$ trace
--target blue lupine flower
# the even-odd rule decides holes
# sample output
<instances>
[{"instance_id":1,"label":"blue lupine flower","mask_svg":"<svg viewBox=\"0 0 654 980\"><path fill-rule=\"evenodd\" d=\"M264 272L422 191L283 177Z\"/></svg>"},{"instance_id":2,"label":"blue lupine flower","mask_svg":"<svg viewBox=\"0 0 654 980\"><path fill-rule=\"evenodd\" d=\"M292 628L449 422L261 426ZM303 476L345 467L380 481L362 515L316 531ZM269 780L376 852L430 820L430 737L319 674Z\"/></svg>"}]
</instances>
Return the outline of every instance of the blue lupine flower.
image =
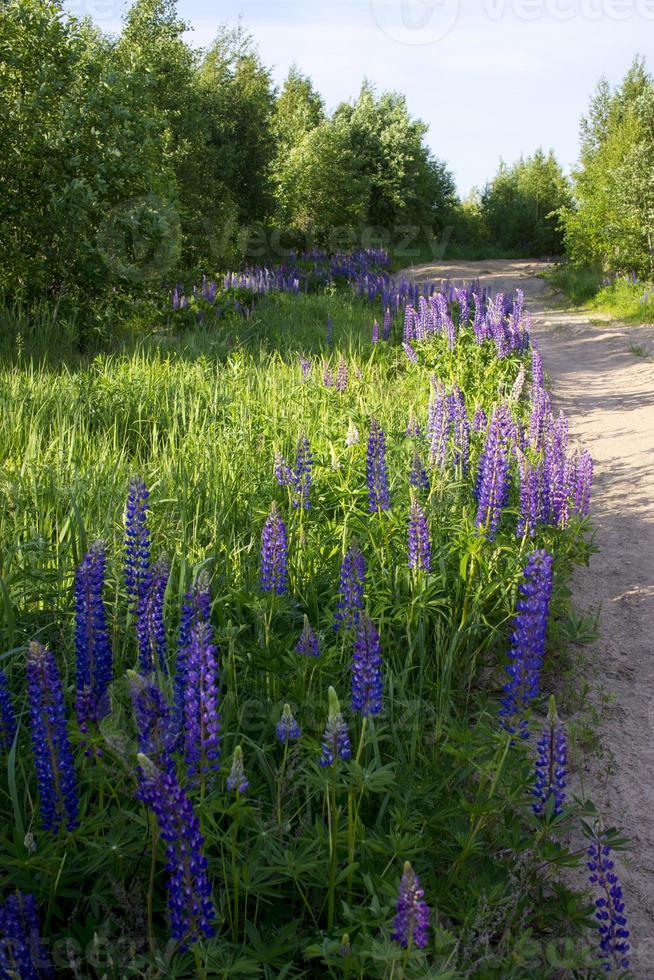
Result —
<instances>
[{"instance_id":1,"label":"blue lupine flower","mask_svg":"<svg viewBox=\"0 0 654 980\"><path fill-rule=\"evenodd\" d=\"M286 527L273 501L269 515L263 527L262 536L260 568L260 584L263 591L281 594L287 590L288 584L288 570L287 566L288 550Z\"/></svg>"},{"instance_id":2,"label":"blue lupine flower","mask_svg":"<svg viewBox=\"0 0 654 980\"><path fill-rule=\"evenodd\" d=\"M535 814L540 816L545 812L549 799L553 798L553 813L555 817L561 813L565 802L565 794L567 771L567 742L565 729L558 717L554 697L551 695L547 720L538 742L533 795L537 801L531 805Z\"/></svg>"},{"instance_id":3,"label":"blue lupine flower","mask_svg":"<svg viewBox=\"0 0 654 980\"><path fill-rule=\"evenodd\" d=\"M392 939L405 949L410 944L418 948L424 948L428 942L430 909L424 900L424 891L421 886L418 878L409 862L405 862L396 907L396 914L393 925Z\"/></svg>"},{"instance_id":4,"label":"blue lupine flower","mask_svg":"<svg viewBox=\"0 0 654 980\"><path fill-rule=\"evenodd\" d=\"M124 548L125 554L125 579L129 608L135 613L143 597L147 592L150 581L151 545L147 519L149 492L144 482L134 477L130 482L126 507Z\"/></svg>"},{"instance_id":5,"label":"blue lupine flower","mask_svg":"<svg viewBox=\"0 0 654 980\"><path fill-rule=\"evenodd\" d=\"M410 569L419 571L423 570L427 572L431 570L431 542L425 513L414 496L410 505L408 529L408 563Z\"/></svg>"},{"instance_id":6,"label":"blue lupine flower","mask_svg":"<svg viewBox=\"0 0 654 980\"><path fill-rule=\"evenodd\" d=\"M406 436L416 439L421 437L421 430L420 425L415 415L413 407L411 407L406 429Z\"/></svg>"},{"instance_id":7,"label":"blue lupine flower","mask_svg":"<svg viewBox=\"0 0 654 980\"><path fill-rule=\"evenodd\" d=\"M280 486L290 486L293 480L293 472L283 456L280 452L276 452L274 459L274 471L277 482Z\"/></svg>"},{"instance_id":8,"label":"blue lupine flower","mask_svg":"<svg viewBox=\"0 0 654 980\"><path fill-rule=\"evenodd\" d=\"M474 431L479 432L485 431L488 423L486 413L482 407L478 407L474 412L472 427Z\"/></svg>"},{"instance_id":9,"label":"blue lupine flower","mask_svg":"<svg viewBox=\"0 0 654 980\"><path fill-rule=\"evenodd\" d=\"M319 641L317 636L310 624L308 618L305 613L303 629L296 646L296 652L307 656L318 657L320 652L319 647Z\"/></svg>"},{"instance_id":10,"label":"blue lupine flower","mask_svg":"<svg viewBox=\"0 0 654 980\"><path fill-rule=\"evenodd\" d=\"M408 342L404 342L402 346L407 357L412 363L417 364L419 363L419 359L417 354L413 347Z\"/></svg>"},{"instance_id":11,"label":"blue lupine flower","mask_svg":"<svg viewBox=\"0 0 654 980\"><path fill-rule=\"evenodd\" d=\"M342 392L346 390L348 382L348 369L347 364L342 355L339 360L335 385L337 391Z\"/></svg>"},{"instance_id":12,"label":"blue lupine flower","mask_svg":"<svg viewBox=\"0 0 654 980\"><path fill-rule=\"evenodd\" d=\"M596 910L595 915L598 922L602 967L608 972L629 970L628 954L630 946L627 941L629 934L621 886L614 869L614 863L610 856L611 848L602 834L596 834L588 849L589 860L587 864L590 883L597 888L599 896L595 901Z\"/></svg>"},{"instance_id":13,"label":"blue lupine flower","mask_svg":"<svg viewBox=\"0 0 654 980\"><path fill-rule=\"evenodd\" d=\"M294 717L291 710L290 706L287 702L283 707L283 711L280 719L276 726L276 736L281 743L298 740L301 734L300 726Z\"/></svg>"},{"instance_id":14,"label":"blue lupine flower","mask_svg":"<svg viewBox=\"0 0 654 980\"><path fill-rule=\"evenodd\" d=\"M158 665L163 671L167 671L166 656L166 636L164 620L164 599L170 570L166 557L161 557L151 569L148 585L139 603L136 626L139 655L139 664L141 672L146 673L156 670Z\"/></svg>"},{"instance_id":15,"label":"blue lupine flower","mask_svg":"<svg viewBox=\"0 0 654 980\"><path fill-rule=\"evenodd\" d=\"M371 512L378 510L386 510L390 508L390 501L388 477L386 458L386 448L385 435L377 420L373 418L370 427L367 454L367 477L369 508Z\"/></svg>"},{"instance_id":16,"label":"blue lupine flower","mask_svg":"<svg viewBox=\"0 0 654 980\"><path fill-rule=\"evenodd\" d=\"M193 631L198 625L210 623L211 601L207 572L203 570L198 574L197 578L184 598L180 620L174 683L173 706L173 718L179 739L183 738L185 694L186 690L189 650Z\"/></svg>"},{"instance_id":17,"label":"blue lupine flower","mask_svg":"<svg viewBox=\"0 0 654 980\"><path fill-rule=\"evenodd\" d=\"M109 713L110 708L108 691L113 671L111 645L103 596L105 573L105 556L103 542L97 542L91 547L76 570L75 583L76 713L81 730L87 732L89 724L96 724Z\"/></svg>"},{"instance_id":18,"label":"blue lupine flower","mask_svg":"<svg viewBox=\"0 0 654 980\"><path fill-rule=\"evenodd\" d=\"M378 321L375 319L373 323L372 330L372 343L375 344L379 342L380 338L380 329Z\"/></svg>"},{"instance_id":19,"label":"blue lupine flower","mask_svg":"<svg viewBox=\"0 0 654 980\"><path fill-rule=\"evenodd\" d=\"M54 980L55 974L48 952L40 936L39 920L36 902L33 896L17 891L7 897L4 903L0 904L0 978L21 980Z\"/></svg>"},{"instance_id":20,"label":"blue lupine flower","mask_svg":"<svg viewBox=\"0 0 654 980\"><path fill-rule=\"evenodd\" d=\"M6 675L2 669L0 669L0 748L9 751L13 743L16 733L16 718L11 696L9 692Z\"/></svg>"},{"instance_id":21,"label":"blue lupine flower","mask_svg":"<svg viewBox=\"0 0 654 980\"><path fill-rule=\"evenodd\" d=\"M334 627L337 631L341 627L350 628L358 622L359 614L363 606L363 599L366 569L365 560L356 542L354 542L347 551L342 561L340 575L340 596L335 617Z\"/></svg>"},{"instance_id":22,"label":"blue lupine flower","mask_svg":"<svg viewBox=\"0 0 654 980\"><path fill-rule=\"evenodd\" d=\"M391 311L388 307L385 311L384 316L382 332L382 338L385 342L390 339L392 326L392 315Z\"/></svg>"},{"instance_id":23,"label":"blue lupine flower","mask_svg":"<svg viewBox=\"0 0 654 980\"><path fill-rule=\"evenodd\" d=\"M429 480L427 472L417 449L413 453L409 476L409 481L411 485L417 489L429 490Z\"/></svg>"},{"instance_id":24,"label":"blue lupine flower","mask_svg":"<svg viewBox=\"0 0 654 980\"><path fill-rule=\"evenodd\" d=\"M312 482L312 474L313 458L308 438L303 433L299 442L296 455L295 468L292 474L292 481L294 492L293 507L301 507L308 511L310 507L310 493Z\"/></svg>"},{"instance_id":25,"label":"blue lupine flower","mask_svg":"<svg viewBox=\"0 0 654 980\"><path fill-rule=\"evenodd\" d=\"M520 597L517 602L510 647L508 654L509 662L505 670L509 678L504 688L500 718L508 731L515 732L517 726L522 738L528 737L527 722L521 716L538 694L540 675L545 649L552 585L552 558L545 550L537 550L532 553L524 570L524 580L520 587Z\"/></svg>"},{"instance_id":26,"label":"blue lupine flower","mask_svg":"<svg viewBox=\"0 0 654 980\"><path fill-rule=\"evenodd\" d=\"M383 676L379 634L367 613L362 613L357 624L351 667L352 709L360 713L364 717L377 714L382 710Z\"/></svg>"},{"instance_id":27,"label":"blue lupine flower","mask_svg":"<svg viewBox=\"0 0 654 980\"><path fill-rule=\"evenodd\" d=\"M53 654L37 642L30 642L27 661L27 684L31 725L31 739L37 778L41 819L44 829L57 832L65 819L67 830L72 831L78 824L78 800L77 781L67 727L63 693L60 677Z\"/></svg>"},{"instance_id":28,"label":"blue lupine flower","mask_svg":"<svg viewBox=\"0 0 654 980\"><path fill-rule=\"evenodd\" d=\"M322 740L322 751L319 763L323 768L333 765L336 759L346 760L351 757L351 747L348 730L341 711L339 702L334 688L330 687L328 693L328 718Z\"/></svg>"},{"instance_id":29,"label":"blue lupine flower","mask_svg":"<svg viewBox=\"0 0 654 980\"><path fill-rule=\"evenodd\" d=\"M207 861L204 855L204 839L200 831L199 821L188 797L179 784L173 770L159 769L145 754L139 754L139 783L137 797L152 809L158 820L160 839L164 842L166 850L167 887L171 937L180 943L180 948L185 949L194 942L214 935L216 914L211 895L211 885L207 872Z\"/></svg>"},{"instance_id":30,"label":"blue lupine flower","mask_svg":"<svg viewBox=\"0 0 654 980\"><path fill-rule=\"evenodd\" d=\"M218 770L220 751L220 715L219 711L220 689L217 648L213 643L210 623L202 622L192 628L188 654L184 715L184 750L187 772L190 778L207 775Z\"/></svg>"},{"instance_id":31,"label":"blue lupine flower","mask_svg":"<svg viewBox=\"0 0 654 980\"><path fill-rule=\"evenodd\" d=\"M147 756L158 768L169 769L172 765L172 754L176 746L177 732L168 705L162 692L151 675L145 676L131 670L127 672L137 736L138 751Z\"/></svg>"},{"instance_id":32,"label":"blue lupine flower","mask_svg":"<svg viewBox=\"0 0 654 980\"><path fill-rule=\"evenodd\" d=\"M237 793L237 795L243 795L249 789L249 782L245 774L242 747L237 745L234 751L232 764L229 775L227 779L227 787L228 791Z\"/></svg>"},{"instance_id":33,"label":"blue lupine flower","mask_svg":"<svg viewBox=\"0 0 654 980\"><path fill-rule=\"evenodd\" d=\"M461 467L461 471L465 474L468 470L470 438L470 426L464 397L460 388L455 384L451 397L451 416L453 432L454 456L454 464Z\"/></svg>"},{"instance_id":34,"label":"blue lupine flower","mask_svg":"<svg viewBox=\"0 0 654 980\"><path fill-rule=\"evenodd\" d=\"M506 424L502 405L494 411L486 439L486 443L480 459L477 480L477 497L478 503L477 524L491 540L495 537L500 521L502 512L508 501L510 470Z\"/></svg>"}]
</instances>

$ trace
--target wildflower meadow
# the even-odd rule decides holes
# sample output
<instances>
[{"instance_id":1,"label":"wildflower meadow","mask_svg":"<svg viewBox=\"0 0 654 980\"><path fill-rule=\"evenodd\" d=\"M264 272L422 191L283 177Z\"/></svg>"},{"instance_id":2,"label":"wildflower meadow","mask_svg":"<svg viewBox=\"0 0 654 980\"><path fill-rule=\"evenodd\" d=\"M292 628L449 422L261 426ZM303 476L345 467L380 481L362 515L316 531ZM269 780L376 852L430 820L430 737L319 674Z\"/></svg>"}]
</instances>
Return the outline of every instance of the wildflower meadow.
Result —
<instances>
[{"instance_id":1,"label":"wildflower meadow","mask_svg":"<svg viewBox=\"0 0 654 980\"><path fill-rule=\"evenodd\" d=\"M372 251L349 256L300 255L295 271L252 270L239 278L161 293L164 337L74 364L30 363L2 368L1 748L2 976L205 977L526 977L618 975L628 967L628 928L610 853L614 838L599 831L568 792L566 725L553 700L572 569L590 554L592 462L587 450L568 446L566 418L553 413L523 299L447 282L418 285L391 276L385 254ZM588 842L571 846L583 828Z\"/></svg>"}]
</instances>

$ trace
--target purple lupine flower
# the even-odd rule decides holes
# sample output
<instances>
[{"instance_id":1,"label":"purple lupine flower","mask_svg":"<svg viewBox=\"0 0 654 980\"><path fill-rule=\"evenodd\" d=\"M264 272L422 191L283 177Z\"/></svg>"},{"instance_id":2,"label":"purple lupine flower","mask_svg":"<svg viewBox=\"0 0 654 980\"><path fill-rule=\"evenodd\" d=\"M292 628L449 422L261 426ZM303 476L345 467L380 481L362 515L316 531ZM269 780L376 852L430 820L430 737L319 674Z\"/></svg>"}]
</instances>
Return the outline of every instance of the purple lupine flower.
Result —
<instances>
[{"instance_id":1,"label":"purple lupine flower","mask_svg":"<svg viewBox=\"0 0 654 980\"><path fill-rule=\"evenodd\" d=\"M89 724L96 724L109 713L110 708L108 691L113 672L112 653L103 594L106 562L103 542L96 542L89 550L76 570L75 581L75 637L76 659L76 694L75 707L78 723L82 732L88 732Z\"/></svg>"},{"instance_id":2,"label":"purple lupine flower","mask_svg":"<svg viewBox=\"0 0 654 980\"><path fill-rule=\"evenodd\" d=\"M183 600L179 629L174 682L173 705L173 717L178 740L180 745L183 737L188 661L189 653L193 632L200 624L210 624L211 598L207 573L202 569Z\"/></svg>"},{"instance_id":3,"label":"purple lupine flower","mask_svg":"<svg viewBox=\"0 0 654 980\"><path fill-rule=\"evenodd\" d=\"M260 568L260 585L262 590L279 594L284 593L288 587L288 571L287 567L288 551L286 527L273 501L269 515L263 527L262 536Z\"/></svg>"},{"instance_id":4,"label":"purple lupine flower","mask_svg":"<svg viewBox=\"0 0 654 980\"><path fill-rule=\"evenodd\" d=\"M381 651L379 635L371 619L366 613L362 613L357 624L351 666L352 709L360 713L363 717L379 714L382 709L383 677Z\"/></svg>"},{"instance_id":5,"label":"purple lupine flower","mask_svg":"<svg viewBox=\"0 0 654 980\"><path fill-rule=\"evenodd\" d=\"M390 308L387 307L384 314L383 324L382 331L382 339L387 342L390 339L392 326L392 314Z\"/></svg>"},{"instance_id":6,"label":"purple lupine flower","mask_svg":"<svg viewBox=\"0 0 654 980\"><path fill-rule=\"evenodd\" d=\"M454 292L457 301L459 305L459 326L464 327L467 323L469 316L469 307L468 294L466 288L456 288Z\"/></svg>"},{"instance_id":7,"label":"purple lupine flower","mask_svg":"<svg viewBox=\"0 0 654 980\"><path fill-rule=\"evenodd\" d=\"M516 536L521 537L526 534L532 538L537 528L543 521L543 466L539 463L530 463L521 451L518 456L518 465L520 477L519 508L519 515L516 528Z\"/></svg>"},{"instance_id":8,"label":"purple lupine flower","mask_svg":"<svg viewBox=\"0 0 654 980\"><path fill-rule=\"evenodd\" d=\"M576 514L583 517L587 516L589 512L593 473L593 460L591 455L587 450L583 450L575 456L573 463L573 476L572 480L573 496L573 509Z\"/></svg>"},{"instance_id":9,"label":"purple lupine flower","mask_svg":"<svg viewBox=\"0 0 654 980\"><path fill-rule=\"evenodd\" d=\"M283 711L280 719L276 726L276 737L282 744L300 739L301 731L300 726L294 717L291 710L290 706L287 702L283 707Z\"/></svg>"},{"instance_id":10,"label":"purple lupine flower","mask_svg":"<svg viewBox=\"0 0 654 980\"><path fill-rule=\"evenodd\" d=\"M323 767L328 767L334 764L336 759L347 760L351 757L351 745L348 730L340 708L340 704L334 688L330 686L328 693L328 719L323 733L320 759L319 764Z\"/></svg>"},{"instance_id":11,"label":"purple lupine flower","mask_svg":"<svg viewBox=\"0 0 654 980\"><path fill-rule=\"evenodd\" d=\"M303 434L299 441L296 456L295 467L292 473L292 481L294 490L293 507L301 507L308 511L310 507L310 493L312 481L312 472L313 458L308 438Z\"/></svg>"},{"instance_id":12,"label":"purple lupine flower","mask_svg":"<svg viewBox=\"0 0 654 980\"><path fill-rule=\"evenodd\" d=\"M482 407L478 407L474 412L472 427L475 432L481 432L486 430L488 422L486 414Z\"/></svg>"},{"instance_id":13,"label":"purple lupine flower","mask_svg":"<svg viewBox=\"0 0 654 980\"><path fill-rule=\"evenodd\" d=\"M516 402L521 398L525 380L525 370L524 363L520 363L520 367L512 388L510 396L510 400Z\"/></svg>"},{"instance_id":14,"label":"purple lupine flower","mask_svg":"<svg viewBox=\"0 0 654 980\"><path fill-rule=\"evenodd\" d=\"M151 809L157 817L160 838L165 845L166 857L168 904L171 937L180 943L180 949L186 949L196 941L214 936L216 914L211 895L212 890L207 871L207 860L204 854L204 838L201 834L199 820L186 793L172 770L160 769L144 754L138 753L139 773L137 798Z\"/></svg>"},{"instance_id":15,"label":"purple lupine flower","mask_svg":"<svg viewBox=\"0 0 654 980\"><path fill-rule=\"evenodd\" d=\"M506 428L501 405L494 410L487 435L484 449L480 458L477 480L477 493L478 509L476 523L486 534L490 540L494 539L500 522L502 511L508 500L510 469Z\"/></svg>"},{"instance_id":16,"label":"purple lupine flower","mask_svg":"<svg viewBox=\"0 0 654 980\"><path fill-rule=\"evenodd\" d=\"M325 337L327 346L331 347L333 343L333 320L331 316L326 319L326 332Z\"/></svg>"},{"instance_id":17,"label":"purple lupine flower","mask_svg":"<svg viewBox=\"0 0 654 980\"><path fill-rule=\"evenodd\" d=\"M0 976L4 978L17 978L17 980L54 980L55 974L49 954L40 936L39 916L35 899L31 895L17 891L8 896L4 903L0 904Z\"/></svg>"},{"instance_id":18,"label":"purple lupine flower","mask_svg":"<svg viewBox=\"0 0 654 980\"><path fill-rule=\"evenodd\" d=\"M297 653L307 656L318 657L320 652L319 647L319 641L317 636L310 624L308 618L305 613L303 629L295 648Z\"/></svg>"},{"instance_id":19,"label":"purple lupine flower","mask_svg":"<svg viewBox=\"0 0 654 980\"><path fill-rule=\"evenodd\" d=\"M429 480L428 475L417 449L415 449L413 455L409 475L409 481L411 485L417 489L429 490Z\"/></svg>"},{"instance_id":20,"label":"purple lupine flower","mask_svg":"<svg viewBox=\"0 0 654 980\"><path fill-rule=\"evenodd\" d=\"M154 672L158 665L162 671L167 671L166 656L166 636L164 620L164 600L170 569L166 557L160 557L152 568L148 587L139 604L136 627L139 653L139 665L142 673Z\"/></svg>"},{"instance_id":21,"label":"purple lupine flower","mask_svg":"<svg viewBox=\"0 0 654 980\"><path fill-rule=\"evenodd\" d=\"M522 738L528 737L527 722L521 716L538 694L541 669L545 650L553 576L552 558L545 550L536 550L531 555L524 570L524 579L520 587L508 654L508 664L505 669L509 679L505 685L499 714L503 725L509 732L519 731Z\"/></svg>"},{"instance_id":22,"label":"purple lupine flower","mask_svg":"<svg viewBox=\"0 0 654 980\"><path fill-rule=\"evenodd\" d=\"M307 358L303 355L300 355L299 359L302 373L302 380L305 381L307 380L310 374L312 369L312 365L311 360Z\"/></svg>"},{"instance_id":23,"label":"purple lupine flower","mask_svg":"<svg viewBox=\"0 0 654 980\"><path fill-rule=\"evenodd\" d=\"M550 698L547 721L538 740L533 795L536 801L532 805L533 812L539 816L544 814L550 798L553 798L553 815L558 816L562 811L565 801L565 794L567 771L567 741L565 729L558 717L553 694Z\"/></svg>"},{"instance_id":24,"label":"purple lupine flower","mask_svg":"<svg viewBox=\"0 0 654 980\"><path fill-rule=\"evenodd\" d=\"M333 375L329 366L328 362L324 361L323 364L323 385L326 387L332 387L334 383Z\"/></svg>"},{"instance_id":25,"label":"purple lupine flower","mask_svg":"<svg viewBox=\"0 0 654 980\"><path fill-rule=\"evenodd\" d=\"M535 405L539 398L540 394L544 389L544 381L541 355L535 346L532 351L532 364L531 377L532 381L531 398L532 404Z\"/></svg>"},{"instance_id":26,"label":"purple lupine flower","mask_svg":"<svg viewBox=\"0 0 654 980\"><path fill-rule=\"evenodd\" d=\"M346 440L346 445L350 446L358 444L360 437L359 432L356 426L352 420L350 420Z\"/></svg>"},{"instance_id":27,"label":"purple lupine flower","mask_svg":"<svg viewBox=\"0 0 654 980\"><path fill-rule=\"evenodd\" d=\"M405 308L403 335L403 340L406 344L415 338L414 321L415 313L413 307L408 303Z\"/></svg>"},{"instance_id":28,"label":"purple lupine flower","mask_svg":"<svg viewBox=\"0 0 654 980\"><path fill-rule=\"evenodd\" d=\"M141 600L148 590L151 573L150 568L151 558L150 551L151 547L150 534L147 523L147 512L149 508L149 492L144 482L134 477L130 482L126 506L124 548L124 564L126 588L129 609L133 612L137 611Z\"/></svg>"},{"instance_id":29,"label":"purple lupine flower","mask_svg":"<svg viewBox=\"0 0 654 980\"><path fill-rule=\"evenodd\" d=\"M36 772L42 825L45 830L57 832L64 820L69 831L78 826L78 798L77 781L67 727L62 684L53 654L37 642L30 642L27 661L27 682L31 730L32 747Z\"/></svg>"},{"instance_id":30,"label":"purple lupine flower","mask_svg":"<svg viewBox=\"0 0 654 980\"><path fill-rule=\"evenodd\" d=\"M9 690L6 676L3 670L0 668L0 750L4 750L9 751L14 741L17 727L14 708Z\"/></svg>"},{"instance_id":31,"label":"purple lupine flower","mask_svg":"<svg viewBox=\"0 0 654 980\"><path fill-rule=\"evenodd\" d=\"M469 462L470 432L470 425L463 393L459 387L455 385L449 400L450 408L450 414L452 422L454 451L454 464L461 467L461 472L465 474L468 468Z\"/></svg>"},{"instance_id":32,"label":"purple lupine flower","mask_svg":"<svg viewBox=\"0 0 654 980\"><path fill-rule=\"evenodd\" d=\"M145 676L131 670L127 672L137 737L138 751L148 756L158 768L170 769L172 765L172 754L176 746L177 734L169 707L161 690L151 675Z\"/></svg>"},{"instance_id":33,"label":"purple lupine flower","mask_svg":"<svg viewBox=\"0 0 654 980\"><path fill-rule=\"evenodd\" d=\"M335 385L337 391L342 392L346 390L348 382L348 370L347 363L341 355L339 360Z\"/></svg>"},{"instance_id":34,"label":"purple lupine flower","mask_svg":"<svg viewBox=\"0 0 654 980\"><path fill-rule=\"evenodd\" d=\"M243 795L249 789L249 782L245 774L242 749L241 745L236 745L234 752L232 764L229 775L227 779L227 787L228 791L237 793L237 795Z\"/></svg>"},{"instance_id":35,"label":"purple lupine flower","mask_svg":"<svg viewBox=\"0 0 654 980\"><path fill-rule=\"evenodd\" d=\"M532 403L532 409L530 419L530 443L533 449L538 451L542 449L549 421L551 416L550 409L550 401L548 393L543 389L538 394L536 398Z\"/></svg>"},{"instance_id":36,"label":"purple lupine flower","mask_svg":"<svg viewBox=\"0 0 654 980\"><path fill-rule=\"evenodd\" d=\"M403 342L403 348L407 357L412 363L417 364L419 363L418 355L409 342Z\"/></svg>"},{"instance_id":37,"label":"purple lupine flower","mask_svg":"<svg viewBox=\"0 0 654 980\"><path fill-rule=\"evenodd\" d=\"M277 451L274 457L274 472L276 480L279 486L289 486L293 480L293 473L289 465L282 454Z\"/></svg>"},{"instance_id":38,"label":"purple lupine flower","mask_svg":"<svg viewBox=\"0 0 654 980\"><path fill-rule=\"evenodd\" d=\"M627 941L629 934L621 886L611 856L611 848L605 836L597 832L588 849L589 860L587 866L590 873L589 880L599 893L599 897L595 901L595 916L598 921L602 968L608 972L629 970L628 954L630 946Z\"/></svg>"},{"instance_id":39,"label":"purple lupine flower","mask_svg":"<svg viewBox=\"0 0 654 980\"><path fill-rule=\"evenodd\" d=\"M543 503L544 521L563 528L567 524L569 513L570 482L571 474L566 452L567 446L567 420L562 412L556 420L550 419L548 423L543 462L544 486Z\"/></svg>"},{"instance_id":40,"label":"purple lupine flower","mask_svg":"<svg viewBox=\"0 0 654 980\"><path fill-rule=\"evenodd\" d=\"M408 561L410 569L418 571L423 570L429 572L431 568L431 542L425 514L414 496L410 506L408 528Z\"/></svg>"},{"instance_id":41,"label":"purple lupine flower","mask_svg":"<svg viewBox=\"0 0 654 980\"><path fill-rule=\"evenodd\" d=\"M380 329L378 321L375 319L373 323L372 330L372 343L377 344L380 339Z\"/></svg>"},{"instance_id":42,"label":"purple lupine flower","mask_svg":"<svg viewBox=\"0 0 654 980\"><path fill-rule=\"evenodd\" d=\"M220 745L220 715L219 711L220 687L217 648L212 641L212 631L209 623L203 622L193 627L188 652L187 673L184 709L184 755L187 772L191 780L205 777L219 768Z\"/></svg>"},{"instance_id":43,"label":"purple lupine flower","mask_svg":"<svg viewBox=\"0 0 654 980\"><path fill-rule=\"evenodd\" d=\"M420 438L421 434L421 430L420 425L414 411L413 407L411 407L406 429L406 435L411 438Z\"/></svg>"},{"instance_id":44,"label":"purple lupine flower","mask_svg":"<svg viewBox=\"0 0 654 980\"><path fill-rule=\"evenodd\" d=\"M406 948L410 945L420 948L426 947L428 943L430 909L424 900L424 891L421 886L418 878L409 862L405 862L396 905L396 913L393 924L392 939L399 944L402 948Z\"/></svg>"},{"instance_id":45,"label":"purple lupine flower","mask_svg":"<svg viewBox=\"0 0 654 980\"><path fill-rule=\"evenodd\" d=\"M363 608L363 600L366 570L366 563L357 543L355 541L347 551L342 561L340 573L340 596L335 617L334 627L337 631L341 627L350 628L358 622L360 612Z\"/></svg>"},{"instance_id":46,"label":"purple lupine flower","mask_svg":"<svg viewBox=\"0 0 654 980\"><path fill-rule=\"evenodd\" d=\"M386 447L385 434L377 420L373 418L370 425L367 454L367 476L369 511L386 510L390 508L390 499L386 458Z\"/></svg>"}]
</instances>

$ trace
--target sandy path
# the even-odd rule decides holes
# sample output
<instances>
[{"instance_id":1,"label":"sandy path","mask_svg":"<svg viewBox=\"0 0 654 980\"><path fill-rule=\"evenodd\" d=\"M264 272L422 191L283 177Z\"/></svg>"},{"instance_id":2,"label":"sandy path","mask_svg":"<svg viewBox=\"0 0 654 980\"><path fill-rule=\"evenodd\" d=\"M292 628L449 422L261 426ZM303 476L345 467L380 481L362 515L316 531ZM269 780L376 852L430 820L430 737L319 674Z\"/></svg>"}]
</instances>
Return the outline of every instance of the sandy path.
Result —
<instances>
[{"instance_id":1,"label":"sandy path","mask_svg":"<svg viewBox=\"0 0 654 980\"><path fill-rule=\"evenodd\" d=\"M591 558L589 569L578 570L573 583L576 607L582 611L599 606L599 636L586 650L589 664L581 669L591 685L586 712L598 708L599 750L585 754L580 774L586 795L596 803L607 826L615 825L633 841L633 850L620 857L620 870L631 933L631 964L636 978L654 978L654 327L623 326L607 320L601 322L565 309L538 274L545 264L526 261L490 261L478 263L450 263L421 266L408 271L418 279L478 277L496 291L523 288L545 367L553 386L553 404L569 416L571 437L587 445L594 457L595 471L591 511L600 552ZM649 357L637 356L629 347L640 347Z\"/></svg>"}]
</instances>

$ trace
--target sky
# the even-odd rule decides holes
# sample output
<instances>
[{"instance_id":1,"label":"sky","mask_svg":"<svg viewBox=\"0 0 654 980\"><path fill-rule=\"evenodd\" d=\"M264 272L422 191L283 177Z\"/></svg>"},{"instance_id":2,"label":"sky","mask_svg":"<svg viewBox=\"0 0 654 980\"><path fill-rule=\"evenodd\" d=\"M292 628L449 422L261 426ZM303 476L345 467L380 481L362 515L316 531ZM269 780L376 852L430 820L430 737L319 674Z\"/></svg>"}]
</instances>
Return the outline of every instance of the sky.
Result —
<instances>
[{"instance_id":1,"label":"sky","mask_svg":"<svg viewBox=\"0 0 654 980\"><path fill-rule=\"evenodd\" d=\"M567 171L577 159L579 121L601 75L619 83L636 54L647 54L646 39L654 37L654 0L319 0L178 0L179 13L193 26L187 38L197 46L209 45L220 25L242 21L254 37L264 63L271 68L275 82L280 85L292 64L311 77L330 110L341 101L354 98L364 77L380 90L391 89L405 93L410 111L429 125L427 140L435 155L445 160L454 173L461 196L482 185L494 174L501 159L509 163L541 146L553 150ZM70 0L64 5L77 16L89 15L104 31L118 33L125 4L118 0Z\"/></svg>"}]
</instances>

